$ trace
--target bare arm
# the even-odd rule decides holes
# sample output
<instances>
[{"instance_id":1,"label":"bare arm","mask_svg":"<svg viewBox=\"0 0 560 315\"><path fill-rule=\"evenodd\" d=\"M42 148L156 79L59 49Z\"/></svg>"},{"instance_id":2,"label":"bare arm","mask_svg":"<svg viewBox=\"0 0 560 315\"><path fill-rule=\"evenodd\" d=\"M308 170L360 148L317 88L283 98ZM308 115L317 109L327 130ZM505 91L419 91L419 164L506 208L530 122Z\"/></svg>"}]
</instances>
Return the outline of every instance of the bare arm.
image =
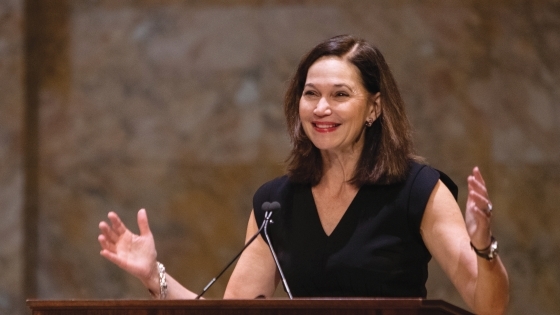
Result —
<instances>
[{"instance_id":1,"label":"bare arm","mask_svg":"<svg viewBox=\"0 0 560 315\"><path fill-rule=\"evenodd\" d=\"M147 289L159 296L160 289L159 280L159 274L156 263L156 259L157 255L152 234L149 227L146 211L142 209L138 212L137 219L140 231L140 235L133 234L124 224L115 212L111 212L108 215L110 226L106 221L99 224L100 233L98 240L102 248L100 254L107 259L139 279ZM196 297L196 295L181 285L166 273L166 278L168 286L167 299L190 299Z\"/></svg>"},{"instance_id":2,"label":"bare arm","mask_svg":"<svg viewBox=\"0 0 560 315\"><path fill-rule=\"evenodd\" d=\"M274 293L280 278L270 250L267 244L259 234L252 244L248 246L241 256L229 280L224 296L224 298L241 298L252 299L260 296L271 297ZM257 223L254 217L254 212L251 213L248 224L246 236L246 242L258 231Z\"/></svg>"},{"instance_id":3,"label":"bare arm","mask_svg":"<svg viewBox=\"0 0 560 315\"><path fill-rule=\"evenodd\" d=\"M472 176L469 176L469 193L465 218L466 218L466 225L458 206L449 190L441 181L437 183L428 202L421 226L421 232L426 246L451 280L467 304L478 314L504 314L509 298L509 286L507 273L498 255L491 262L476 255L469 245L471 241L479 249L487 247L490 243L490 216L484 210L489 202L484 182L477 168L474 168Z\"/></svg>"},{"instance_id":4,"label":"bare arm","mask_svg":"<svg viewBox=\"0 0 560 315\"><path fill-rule=\"evenodd\" d=\"M134 234L125 226L116 213L112 212L108 214L110 225L106 222L101 222L99 226L101 233L98 240L102 248L100 254L104 257L140 280L147 289L159 296L160 289L159 274L157 267L157 255L152 234L149 227L146 211L142 208L138 213L137 221L140 231L139 235ZM228 283L224 298L243 298L252 299L260 295L267 297L272 296L278 283L279 279L269 248L260 235L259 235L252 244L248 246L240 258ZM167 299L194 299L197 295L183 286L166 273L167 287ZM253 213L251 213L247 230L246 242L258 231Z\"/></svg>"}]
</instances>

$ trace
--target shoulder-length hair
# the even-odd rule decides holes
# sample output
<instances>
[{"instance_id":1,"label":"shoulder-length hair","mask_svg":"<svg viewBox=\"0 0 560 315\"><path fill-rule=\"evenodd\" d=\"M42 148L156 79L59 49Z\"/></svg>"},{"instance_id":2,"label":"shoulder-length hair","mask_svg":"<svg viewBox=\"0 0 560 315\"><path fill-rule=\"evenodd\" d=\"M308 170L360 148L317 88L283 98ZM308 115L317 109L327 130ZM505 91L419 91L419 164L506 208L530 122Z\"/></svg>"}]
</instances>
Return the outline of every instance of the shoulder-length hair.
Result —
<instances>
[{"instance_id":1,"label":"shoulder-length hair","mask_svg":"<svg viewBox=\"0 0 560 315\"><path fill-rule=\"evenodd\" d=\"M292 143L292 149L287 161L287 169L288 175L292 181L314 185L318 184L323 174L323 164L320 151L313 144L304 132L299 115L299 104L304 88L309 68L320 58L326 56L336 56L347 60L358 68L364 86L371 95L380 92L381 108L380 114L371 127L366 127L364 146L350 183L358 187L367 184L389 184L403 181L406 177L412 160L422 160L414 154L410 124L405 113L404 104L392 74L380 51L375 47L363 40L349 35L341 35L329 39L317 45L302 58L296 72L290 81L284 100L284 111L287 121L288 132Z\"/></svg>"}]
</instances>

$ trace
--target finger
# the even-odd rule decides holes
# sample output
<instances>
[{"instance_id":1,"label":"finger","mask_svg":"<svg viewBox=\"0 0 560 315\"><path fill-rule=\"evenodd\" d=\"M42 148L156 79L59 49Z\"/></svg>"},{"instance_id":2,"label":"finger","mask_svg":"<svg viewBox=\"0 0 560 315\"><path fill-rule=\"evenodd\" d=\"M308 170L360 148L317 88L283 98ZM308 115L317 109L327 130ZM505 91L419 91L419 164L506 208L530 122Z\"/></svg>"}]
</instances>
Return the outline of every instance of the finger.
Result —
<instances>
[{"instance_id":1,"label":"finger","mask_svg":"<svg viewBox=\"0 0 560 315\"><path fill-rule=\"evenodd\" d=\"M485 196L480 194L475 191L470 191L469 194L469 198L475 211L489 217L492 213L491 209L491 205L489 201Z\"/></svg>"},{"instance_id":2,"label":"finger","mask_svg":"<svg viewBox=\"0 0 560 315\"><path fill-rule=\"evenodd\" d=\"M477 166L473 168L473 176L485 186L486 185L481 173L479 167L478 168Z\"/></svg>"},{"instance_id":3,"label":"finger","mask_svg":"<svg viewBox=\"0 0 560 315\"><path fill-rule=\"evenodd\" d=\"M473 170L473 175L469 176L468 181L469 196L471 192L475 193L480 197L476 203L479 209L487 215L491 215L492 209L492 204L489 198L487 189L481 174L478 169L476 166Z\"/></svg>"},{"instance_id":4,"label":"finger","mask_svg":"<svg viewBox=\"0 0 560 315\"><path fill-rule=\"evenodd\" d=\"M481 187L485 189L486 185L482 178L478 177L473 174L468 176L468 182L474 184L478 187Z\"/></svg>"},{"instance_id":5,"label":"finger","mask_svg":"<svg viewBox=\"0 0 560 315\"><path fill-rule=\"evenodd\" d=\"M124 265L123 260L116 254L108 250L104 249L103 248L100 252L100 255L107 259L116 265L122 268Z\"/></svg>"},{"instance_id":6,"label":"finger","mask_svg":"<svg viewBox=\"0 0 560 315\"><path fill-rule=\"evenodd\" d=\"M484 222L489 222L488 220L490 219L492 214L483 208L481 208L475 205L473 208L476 217L487 220ZM478 219L477 221L479 221Z\"/></svg>"},{"instance_id":7,"label":"finger","mask_svg":"<svg viewBox=\"0 0 560 315\"><path fill-rule=\"evenodd\" d=\"M106 239L111 241L112 242L117 242L119 237L113 230L106 222L102 221L99 225L99 228L102 234Z\"/></svg>"},{"instance_id":8,"label":"finger","mask_svg":"<svg viewBox=\"0 0 560 315\"><path fill-rule=\"evenodd\" d=\"M127 230L126 226L124 224L121 220L119 216L114 212L108 212L108 217L111 222L112 228L115 232L117 235L121 235L125 233Z\"/></svg>"},{"instance_id":9,"label":"finger","mask_svg":"<svg viewBox=\"0 0 560 315\"><path fill-rule=\"evenodd\" d=\"M469 197L474 203L474 204L480 208L485 208L488 204L488 198L484 195L479 193L479 192L472 190L473 191L469 191Z\"/></svg>"},{"instance_id":10,"label":"finger","mask_svg":"<svg viewBox=\"0 0 560 315\"><path fill-rule=\"evenodd\" d=\"M482 194L487 196L487 189L484 183L475 178L472 174L471 176L468 177L468 187L469 191L476 191Z\"/></svg>"},{"instance_id":11,"label":"finger","mask_svg":"<svg viewBox=\"0 0 560 315\"><path fill-rule=\"evenodd\" d=\"M115 251L116 253L116 245L112 242L108 241L104 235L99 235L98 237L98 241L100 244L102 249L110 251L114 253Z\"/></svg>"},{"instance_id":12,"label":"finger","mask_svg":"<svg viewBox=\"0 0 560 315\"><path fill-rule=\"evenodd\" d=\"M145 209L141 209L138 211L137 218L138 225L139 227L140 235L144 236L145 235L151 234L146 211Z\"/></svg>"}]
</instances>

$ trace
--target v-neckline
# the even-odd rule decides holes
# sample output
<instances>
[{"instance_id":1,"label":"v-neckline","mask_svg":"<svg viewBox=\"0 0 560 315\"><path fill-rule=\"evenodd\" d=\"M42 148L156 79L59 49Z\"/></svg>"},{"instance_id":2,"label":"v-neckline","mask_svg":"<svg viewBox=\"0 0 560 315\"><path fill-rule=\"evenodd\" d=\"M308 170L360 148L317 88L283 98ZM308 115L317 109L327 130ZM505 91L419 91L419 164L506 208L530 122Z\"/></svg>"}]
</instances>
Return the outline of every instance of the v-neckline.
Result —
<instances>
[{"instance_id":1,"label":"v-neckline","mask_svg":"<svg viewBox=\"0 0 560 315\"><path fill-rule=\"evenodd\" d=\"M332 239L342 232L339 230L343 230L344 226L350 218L355 207L356 201L362 190L362 187L360 187L354 196L346 209L333 229L328 235L323 226L316 202L311 187L309 187L308 191L308 195L311 201L313 206L310 210L314 219L316 224L321 232L321 237L328 239Z\"/></svg>"}]
</instances>

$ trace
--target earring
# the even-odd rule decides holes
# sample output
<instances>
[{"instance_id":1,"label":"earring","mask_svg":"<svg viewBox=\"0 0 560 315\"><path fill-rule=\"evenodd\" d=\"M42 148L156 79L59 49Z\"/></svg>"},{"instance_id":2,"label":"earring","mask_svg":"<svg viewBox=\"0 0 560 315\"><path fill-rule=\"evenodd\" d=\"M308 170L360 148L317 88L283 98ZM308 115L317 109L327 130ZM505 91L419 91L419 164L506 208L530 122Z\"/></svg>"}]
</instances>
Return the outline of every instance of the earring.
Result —
<instances>
[{"instance_id":1,"label":"earring","mask_svg":"<svg viewBox=\"0 0 560 315\"><path fill-rule=\"evenodd\" d=\"M374 121L372 118L368 118L365 123L366 128L367 127L371 127Z\"/></svg>"}]
</instances>

